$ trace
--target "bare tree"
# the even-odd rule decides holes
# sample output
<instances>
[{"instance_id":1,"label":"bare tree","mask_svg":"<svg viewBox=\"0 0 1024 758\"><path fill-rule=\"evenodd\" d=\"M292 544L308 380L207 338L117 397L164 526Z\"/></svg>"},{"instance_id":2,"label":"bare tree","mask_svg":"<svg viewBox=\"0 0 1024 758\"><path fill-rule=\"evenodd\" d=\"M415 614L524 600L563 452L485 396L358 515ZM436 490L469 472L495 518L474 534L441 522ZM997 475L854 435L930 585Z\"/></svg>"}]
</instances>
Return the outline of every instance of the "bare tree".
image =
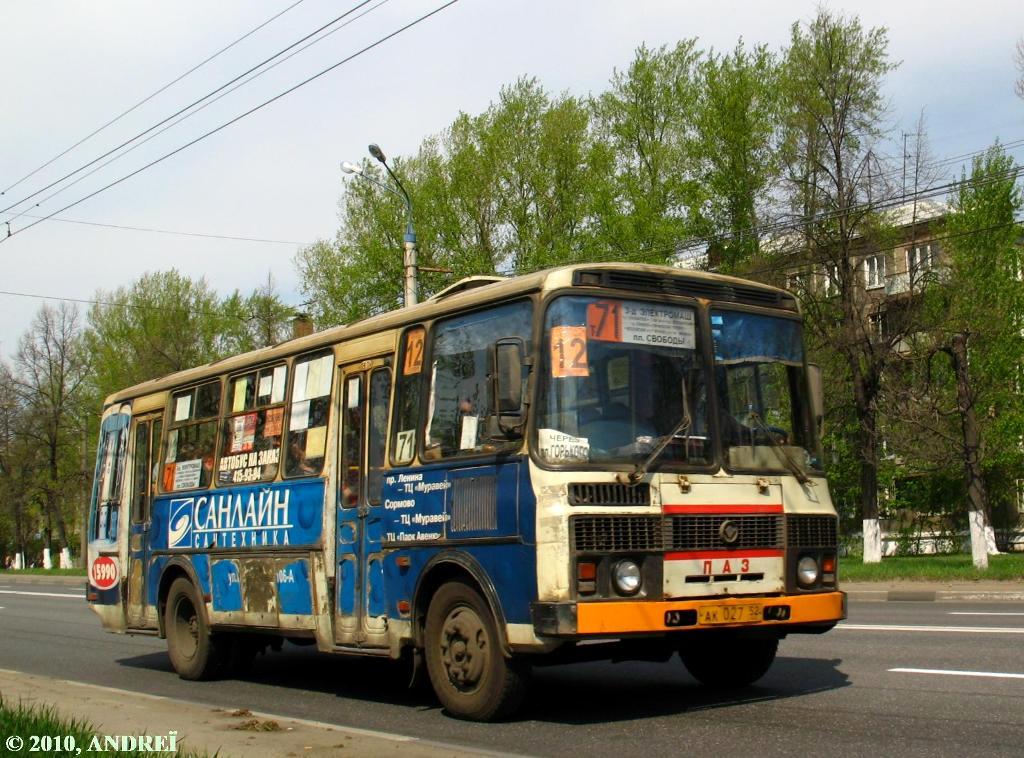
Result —
<instances>
[{"instance_id":1,"label":"bare tree","mask_svg":"<svg viewBox=\"0 0 1024 758\"><path fill-rule=\"evenodd\" d=\"M19 397L25 417L19 426L18 435L36 446L42 457L42 474L39 478L44 512L56 528L59 545L63 551L70 551L67 522L63 506L70 489L76 485L79 473L74 463L81 407L89 371L87 356L82 343L77 309L63 302L56 309L45 306L38 312L30 330L22 337L14 362L13 385Z\"/></svg>"}]
</instances>

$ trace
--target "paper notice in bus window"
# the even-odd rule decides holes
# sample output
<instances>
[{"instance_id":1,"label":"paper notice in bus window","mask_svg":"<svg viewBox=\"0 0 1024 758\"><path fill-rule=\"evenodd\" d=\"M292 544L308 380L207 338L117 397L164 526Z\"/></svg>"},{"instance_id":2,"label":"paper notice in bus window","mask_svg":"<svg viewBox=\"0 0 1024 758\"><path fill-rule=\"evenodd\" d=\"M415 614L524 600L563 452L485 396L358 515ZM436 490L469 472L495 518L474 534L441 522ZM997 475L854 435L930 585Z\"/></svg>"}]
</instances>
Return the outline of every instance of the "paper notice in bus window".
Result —
<instances>
[{"instance_id":1,"label":"paper notice in bus window","mask_svg":"<svg viewBox=\"0 0 1024 758\"><path fill-rule=\"evenodd\" d=\"M417 374L421 371L423 359L424 337L424 332L421 328L407 332L403 370L403 375Z\"/></svg>"},{"instance_id":2,"label":"paper notice in bus window","mask_svg":"<svg viewBox=\"0 0 1024 758\"><path fill-rule=\"evenodd\" d=\"M589 370L587 354L587 327L581 326L560 326L551 328L551 375L556 378L589 376Z\"/></svg>"},{"instance_id":3,"label":"paper notice in bus window","mask_svg":"<svg viewBox=\"0 0 1024 758\"><path fill-rule=\"evenodd\" d=\"M309 371L309 362L296 362L293 380L293 391L292 402L304 400L308 397L307 392L307 382Z\"/></svg>"},{"instance_id":4,"label":"paper notice in bus window","mask_svg":"<svg viewBox=\"0 0 1024 758\"><path fill-rule=\"evenodd\" d=\"M273 376L273 386L271 394L271 402L275 403L283 401L285 394L286 377L287 367L284 365L274 367Z\"/></svg>"},{"instance_id":5,"label":"paper notice in bus window","mask_svg":"<svg viewBox=\"0 0 1024 758\"><path fill-rule=\"evenodd\" d=\"M242 412L245 408L245 404L247 391L248 377L242 377L234 381L233 388L233 393L232 412Z\"/></svg>"},{"instance_id":6,"label":"paper notice in bus window","mask_svg":"<svg viewBox=\"0 0 1024 758\"><path fill-rule=\"evenodd\" d=\"M318 359L308 363L308 372L307 376L305 398L312 398L319 397L323 393L319 391L322 381L324 365L322 360Z\"/></svg>"},{"instance_id":7,"label":"paper notice in bus window","mask_svg":"<svg viewBox=\"0 0 1024 758\"><path fill-rule=\"evenodd\" d=\"M233 431L230 449L230 453L248 452L253 449L257 416L254 412L233 418Z\"/></svg>"},{"instance_id":8,"label":"paper notice in bus window","mask_svg":"<svg viewBox=\"0 0 1024 758\"><path fill-rule=\"evenodd\" d=\"M347 383L346 400L346 408L351 409L358 408L360 401L360 377L354 377L349 379Z\"/></svg>"},{"instance_id":9,"label":"paper notice in bus window","mask_svg":"<svg viewBox=\"0 0 1024 758\"><path fill-rule=\"evenodd\" d=\"M608 387L609 391L614 391L628 388L629 380L629 356L621 356L607 361L607 373Z\"/></svg>"},{"instance_id":10,"label":"paper notice in bus window","mask_svg":"<svg viewBox=\"0 0 1024 758\"><path fill-rule=\"evenodd\" d=\"M189 419L191 408L191 394L179 397L176 400L175 406L174 421L183 421Z\"/></svg>"},{"instance_id":11,"label":"paper notice in bus window","mask_svg":"<svg viewBox=\"0 0 1024 758\"><path fill-rule=\"evenodd\" d=\"M260 375L257 395L262 402L266 402L265 398L267 398L272 394L272 390L274 377L270 374Z\"/></svg>"},{"instance_id":12,"label":"paper notice in bus window","mask_svg":"<svg viewBox=\"0 0 1024 758\"><path fill-rule=\"evenodd\" d=\"M165 457L165 463L172 463L176 460L177 452L178 430L171 430L168 435L168 442Z\"/></svg>"},{"instance_id":13,"label":"paper notice in bus window","mask_svg":"<svg viewBox=\"0 0 1024 758\"><path fill-rule=\"evenodd\" d=\"M469 449L473 448L477 445L479 421L478 417L469 415L463 415L461 421L460 449Z\"/></svg>"},{"instance_id":14,"label":"paper notice in bus window","mask_svg":"<svg viewBox=\"0 0 1024 758\"><path fill-rule=\"evenodd\" d=\"M200 478L203 464L201 459L196 459L192 460L178 462L175 468L173 486L173 490L190 489L200 486Z\"/></svg>"},{"instance_id":15,"label":"paper notice in bus window","mask_svg":"<svg viewBox=\"0 0 1024 758\"><path fill-rule=\"evenodd\" d=\"M622 341L653 346L662 346L689 349L695 349L695 331L694 312L689 309L651 304L626 303L622 304Z\"/></svg>"},{"instance_id":16,"label":"paper notice in bus window","mask_svg":"<svg viewBox=\"0 0 1024 758\"><path fill-rule=\"evenodd\" d=\"M589 460L590 446L588 438L577 437L557 430L538 428L538 448L541 455L545 460L556 462L585 462Z\"/></svg>"},{"instance_id":17,"label":"paper notice in bus window","mask_svg":"<svg viewBox=\"0 0 1024 758\"><path fill-rule=\"evenodd\" d=\"M292 404L289 426L290 431L298 431L306 429L309 425L310 401L306 400Z\"/></svg>"},{"instance_id":18,"label":"paper notice in bus window","mask_svg":"<svg viewBox=\"0 0 1024 758\"><path fill-rule=\"evenodd\" d=\"M305 444L305 455L307 459L321 457L325 454L326 438L326 426L321 426L308 429Z\"/></svg>"},{"instance_id":19,"label":"paper notice in bus window","mask_svg":"<svg viewBox=\"0 0 1024 758\"><path fill-rule=\"evenodd\" d=\"M277 437L281 435L284 408L272 408L267 411L263 431L263 437Z\"/></svg>"}]
</instances>

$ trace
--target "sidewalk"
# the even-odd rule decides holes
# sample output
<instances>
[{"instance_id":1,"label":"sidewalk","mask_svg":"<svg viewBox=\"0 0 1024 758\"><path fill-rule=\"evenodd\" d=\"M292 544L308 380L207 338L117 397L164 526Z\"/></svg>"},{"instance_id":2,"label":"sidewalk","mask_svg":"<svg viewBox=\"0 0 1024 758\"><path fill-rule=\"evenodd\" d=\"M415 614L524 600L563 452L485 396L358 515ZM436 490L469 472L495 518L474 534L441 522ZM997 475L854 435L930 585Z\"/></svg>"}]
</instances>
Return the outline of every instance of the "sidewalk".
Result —
<instances>
[{"instance_id":1,"label":"sidewalk","mask_svg":"<svg viewBox=\"0 0 1024 758\"><path fill-rule=\"evenodd\" d=\"M840 589L846 592L850 600L859 602L904 601L930 601L1017 602L1024 602L1024 583L1012 581L940 582L907 580L888 582L840 582Z\"/></svg>"},{"instance_id":2,"label":"sidewalk","mask_svg":"<svg viewBox=\"0 0 1024 758\"><path fill-rule=\"evenodd\" d=\"M242 758L255 755L271 757L302 756L395 756L399 758L441 758L445 756L497 756L502 754L423 740L406 736L339 726L237 709L227 702L220 708L184 701L0 669L0 692L5 702L54 706L63 718L85 719L101 737L146 735L167 738L174 731L178 748L207 752L220 758ZM27 741L30 735L18 735Z\"/></svg>"}]
</instances>

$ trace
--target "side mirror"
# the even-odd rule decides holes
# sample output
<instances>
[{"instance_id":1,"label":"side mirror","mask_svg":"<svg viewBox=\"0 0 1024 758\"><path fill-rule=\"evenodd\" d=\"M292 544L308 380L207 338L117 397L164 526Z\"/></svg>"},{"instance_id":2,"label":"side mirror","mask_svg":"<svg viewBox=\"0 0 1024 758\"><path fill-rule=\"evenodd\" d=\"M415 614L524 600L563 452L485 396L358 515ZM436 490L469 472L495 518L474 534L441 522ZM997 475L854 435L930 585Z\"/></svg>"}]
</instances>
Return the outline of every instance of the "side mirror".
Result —
<instances>
[{"instance_id":1,"label":"side mirror","mask_svg":"<svg viewBox=\"0 0 1024 758\"><path fill-rule=\"evenodd\" d=\"M520 436L526 419L523 378L525 365L524 359L525 347L521 338L503 338L496 342L493 349L493 363L492 388L493 406L492 413L498 429L503 435Z\"/></svg>"},{"instance_id":2,"label":"side mirror","mask_svg":"<svg viewBox=\"0 0 1024 758\"><path fill-rule=\"evenodd\" d=\"M495 409L496 415L521 414L523 405L522 381L523 355L523 342L518 338L506 338L498 341L495 345L495 360L494 387Z\"/></svg>"},{"instance_id":3,"label":"side mirror","mask_svg":"<svg viewBox=\"0 0 1024 758\"><path fill-rule=\"evenodd\" d=\"M814 422L817 433L820 438L824 430L824 407L822 374L821 367L816 364L808 364L808 383L810 398L810 403Z\"/></svg>"}]
</instances>

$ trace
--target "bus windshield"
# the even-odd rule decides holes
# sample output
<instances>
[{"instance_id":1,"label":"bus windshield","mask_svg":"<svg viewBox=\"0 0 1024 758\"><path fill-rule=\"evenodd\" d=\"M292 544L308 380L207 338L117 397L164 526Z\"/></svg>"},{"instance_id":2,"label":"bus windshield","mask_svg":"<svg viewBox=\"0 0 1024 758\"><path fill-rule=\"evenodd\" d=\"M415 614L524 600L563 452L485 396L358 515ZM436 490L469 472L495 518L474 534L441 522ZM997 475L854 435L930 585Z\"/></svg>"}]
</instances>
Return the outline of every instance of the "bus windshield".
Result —
<instances>
[{"instance_id":1,"label":"bus windshield","mask_svg":"<svg viewBox=\"0 0 1024 758\"><path fill-rule=\"evenodd\" d=\"M658 466L675 463L707 465L711 456L707 426L706 382L695 308L614 298L566 296L556 299L548 309L536 436L537 449L541 458L551 464L594 463L637 463L645 459L671 432L678 431L658 459ZM680 424L687 414L691 422Z\"/></svg>"},{"instance_id":2,"label":"bus windshield","mask_svg":"<svg viewBox=\"0 0 1024 758\"><path fill-rule=\"evenodd\" d=\"M736 469L788 469L799 476L804 472L821 469L811 428L804 370L800 323L794 320L741 311L712 310L711 323L715 365L715 381L723 449L727 466Z\"/></svg>"}]
</instances>

